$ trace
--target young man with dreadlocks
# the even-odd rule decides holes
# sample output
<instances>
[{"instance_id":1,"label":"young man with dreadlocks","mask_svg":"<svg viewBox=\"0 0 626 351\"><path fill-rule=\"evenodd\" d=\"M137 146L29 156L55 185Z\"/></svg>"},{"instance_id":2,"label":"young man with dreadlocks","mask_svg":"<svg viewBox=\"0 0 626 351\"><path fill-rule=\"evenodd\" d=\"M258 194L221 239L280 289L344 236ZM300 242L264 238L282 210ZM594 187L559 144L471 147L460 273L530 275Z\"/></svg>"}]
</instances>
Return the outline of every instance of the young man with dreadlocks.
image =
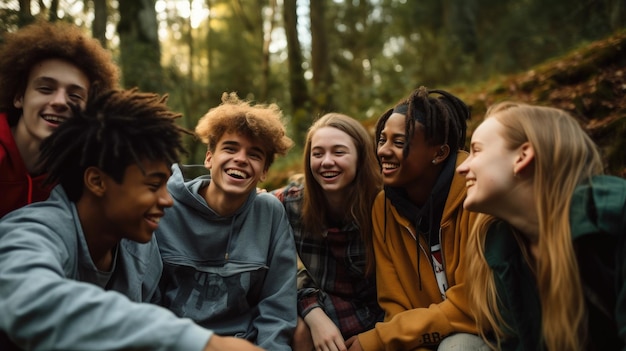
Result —
<instances>
[{"instance_id":1,"label":"young man with dreadlocks","mask_svg":"<svg viewBox=\"0 0 626 351\"><path fill-rule=\"evenodd\" d=\"M186 319L181 319L162 307L144 302L156 300L162 264L153 233L165 211L173 202L166 188L171 164L178 161L178 153L183 150L180 128L174 122L179 115L167 109L164 97L154 94L113 90L91 101L84 112L74 107L74 117L61 124L53 134L42 142L41 166L48 171L47 183L58 183L47 200L31 204L11 212L0 220L0 350L119 350L123 349L162 350L260 350L246 341L220 337Z\"/></svg>"},{"instance_id":2,"label":"young man with dreadlocks","mask_svg":"<svg viewBox=\"0 0 626 351\"><path fill-rule=\"evenodd\" d=\"M88 36L79 27L63 22L38 22L4 35L0 51L0 124L0 217L13 210L30 203L46 199L50 195L51 186L43 186L46 175L37 165L41 142L47 137L64 121L73 116L71 104L83 109L88 97L97 90L108 90L118 85L118 69L107 50L102 47L98 41Z\"/></svg>"},{"instance_id":3,"label":"young man with dreadlocks","mask_svg":"<svg viewBox=\"0 0 626 351\"><path fill-rule=\"evenodd\" d=\"M372 213L378 300L385 313L385 318L372 329L348 341L350 351L437 349L462 351L488 349L486 345L476 334L478 329L471 317L465 292L465 276L464 257L468 233L477 215L463 210L462 204L466 194L464 178L455 173L455 169L468 155L463 151L466 134L466 122L470 117L470 110L461 100L448 92L421 87L381 116L376 127L377 155L382 171L384 188L374 202Z\"/></svg>"}]
</instances>

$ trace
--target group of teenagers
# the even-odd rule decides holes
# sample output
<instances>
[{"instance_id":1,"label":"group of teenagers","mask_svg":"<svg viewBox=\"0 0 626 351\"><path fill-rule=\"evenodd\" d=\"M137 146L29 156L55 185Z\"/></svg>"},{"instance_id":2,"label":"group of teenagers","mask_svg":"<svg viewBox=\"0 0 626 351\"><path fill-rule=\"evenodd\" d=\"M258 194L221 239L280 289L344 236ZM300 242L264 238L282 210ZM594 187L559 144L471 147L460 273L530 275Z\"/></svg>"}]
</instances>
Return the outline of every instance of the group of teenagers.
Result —
<instances>
[{"instance_id":1,"label":"group of teenagers","mask_svg":"<svg viewBox=\"0 0 626 351\"><path fill-rule=\"evenodd\" d=\"M494 103L471 135L469 151L465 151L470 108L448 91L419 87L380 116L373 136L358 120L340 113L326 113L310 125L303 150L303 179L270 191L259 189L276 157L287 154L294 143L287 135L281 110L276 104L254 104L229 92L200 119L193 133L177 125L180 114L167 108L167 96L118 87L118 70L107 49L70 24L38 22L4 36L0 52L0 350L267 350L271 351L524 350L625 350L626 330L626 179L601 174L605 168L597 147L571 114L556 108L512 102ZM181 164L184 135L194 135L208 146L203 166Z\"/></svg>"}]
</instances>

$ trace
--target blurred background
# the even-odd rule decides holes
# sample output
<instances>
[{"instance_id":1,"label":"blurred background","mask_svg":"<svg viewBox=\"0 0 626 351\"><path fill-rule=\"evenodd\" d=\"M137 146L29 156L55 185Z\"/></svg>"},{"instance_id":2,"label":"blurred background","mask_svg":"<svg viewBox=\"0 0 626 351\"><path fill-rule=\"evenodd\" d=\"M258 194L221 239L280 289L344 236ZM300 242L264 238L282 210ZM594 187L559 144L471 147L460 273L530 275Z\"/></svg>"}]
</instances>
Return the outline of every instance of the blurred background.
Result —
<instances>
[{"instance_id":1,"label":"blurred background","mask_svg":"<svg viewBox=\"0 0 626 351\"><path fill-rule=\"evenodd\" d=\"M83 28L112 52L122 71L124 87L170 94L169 106L185 115L179 122L190 130L207 110L219 104L221 93L235 91L241 97L260 103L277 103L283 111L289 134L297 144L287 157L277 159L262 187L273 189L283 184L289 176L301 171L302 146L307 129L314 119L329 111L341 112L360 120L371 130L378 116L419 86L449 90L472 106L473 120L469 131L481 120L486 107L499 100L510 99L560 107L573 113L603 149L608 173L626 176L626 3L622 0L427 0L9 0L0 0L0 32L12 31L37 19L72 22ZM185 163L202 163L206 149L199 141L188 139Z\"/></svg>"}]
</instances>

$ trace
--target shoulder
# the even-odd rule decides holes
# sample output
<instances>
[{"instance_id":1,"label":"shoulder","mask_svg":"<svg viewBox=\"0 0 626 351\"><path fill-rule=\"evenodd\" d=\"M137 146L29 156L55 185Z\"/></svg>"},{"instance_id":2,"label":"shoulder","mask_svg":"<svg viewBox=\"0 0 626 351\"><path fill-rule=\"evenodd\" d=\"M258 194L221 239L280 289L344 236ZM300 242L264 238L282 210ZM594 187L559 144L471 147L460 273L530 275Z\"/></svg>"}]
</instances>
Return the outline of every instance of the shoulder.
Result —
<instances>
[{"instance_id":1,"label":"shoulder","mask_svg":"<svg viewBox=\"0 0 626 351\"><path fill-rule=\"evenodd\" d=\"M282 203L289 202L298 201L302 199L304 192L304 186L299 183L294 183L292 182L286 186L274 190L269 193L273 195Z\"/></svg>"}]
</instances>

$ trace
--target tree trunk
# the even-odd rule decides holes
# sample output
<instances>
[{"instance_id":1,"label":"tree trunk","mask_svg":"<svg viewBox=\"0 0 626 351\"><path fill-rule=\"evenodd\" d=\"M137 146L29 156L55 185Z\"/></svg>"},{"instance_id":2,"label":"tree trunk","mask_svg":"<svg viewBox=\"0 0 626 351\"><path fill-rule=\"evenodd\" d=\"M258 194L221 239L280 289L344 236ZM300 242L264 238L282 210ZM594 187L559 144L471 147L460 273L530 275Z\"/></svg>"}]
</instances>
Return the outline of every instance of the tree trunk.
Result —
<instances>
[{"instance_id":1,"label":"tree trunk","mask_svg":"<svg viewBox=\"0 0 626 351\"><path fill-rule=\"evenodd\" d=\"M306 136L306 132L311 122L310 100L302 66L303 61L301 49L297 31L297 0L285 0L283 4L283 13L285 30L287 41L289 85L292 114L291 125L293 129L292 134L294 142L298 145L303 145Z\"/></svg>"},{"instance_id":2,"label":"tree trunk","mask_svg":"<svg viewBox=\"0 0 626 351\"><path fill-rule=\"evenodd\" d=\"M101 45L105 48L107 48L106 29L107 22L108 18L108 11L107 7L106 0L92 0L94 9L94 19L92 25L92 36L100 41ZM85 0L86 2L90 0Z\"/></svg>"},{"instance_id":3,"label":"tree trunk","mask_svg":"<svg viewBox=\"0 0 626 351\"><path fill-rule=\"evenodd\" d=\"M155 0L146 0L130 1L124 0L119 2L120 19L117 30L120 38L120 64L123 75L124 86L128 88L137 87L143 91L164 93L163 75L160 60L160 48L158 36L158 28L155 9Z\"/></svg>"},{"instance_id":4,"label":"tree trunk","mask_svg":"<svg viewBox=\"0 0 626 351\"><path fill-rule=\"evenodd\" d=\"M325 12L326 0L318 0L314 1L310 1L311 42L311 64L313 72L313 88L314 114L323 114L330 111L333 105L332 100L331 88L333 81L330 67L326 28L325 23Z\"/></svg>"}]
</instances>

